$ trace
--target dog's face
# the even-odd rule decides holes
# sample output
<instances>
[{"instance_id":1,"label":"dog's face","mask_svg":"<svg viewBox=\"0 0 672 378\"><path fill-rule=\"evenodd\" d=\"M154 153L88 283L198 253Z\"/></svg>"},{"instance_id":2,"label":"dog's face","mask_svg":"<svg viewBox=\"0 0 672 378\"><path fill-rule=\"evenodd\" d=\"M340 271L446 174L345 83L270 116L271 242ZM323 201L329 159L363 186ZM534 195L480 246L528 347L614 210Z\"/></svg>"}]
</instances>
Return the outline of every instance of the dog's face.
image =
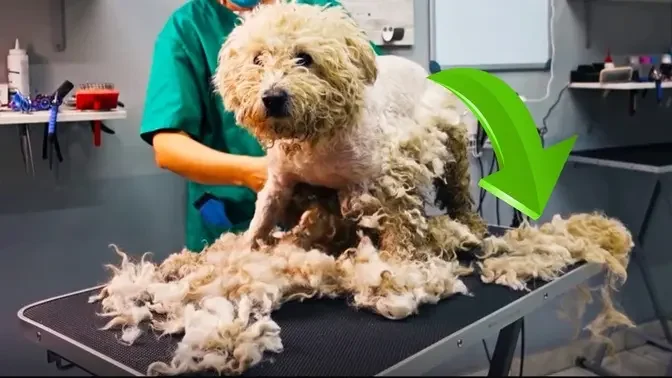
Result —
<instances>
[{"instance_id":1,"label":"dog's face","mask_svg":"<svg viewBox=\"0 0 672 378\"><path fill-rule=\"evenodd\" d=\"M375 81L377 72L374 52L365 34L340 7L326 8L308 5L281 2L276 4L261 6L245 18L241 25L236 27L225 42L219 54L219 63L214 82L228 110L234 112L238 123L247 128L262 142L267 143L280 139L295 139L315 141L353 124L361 108L365 87Z\"/></svg>"}]
</instances>

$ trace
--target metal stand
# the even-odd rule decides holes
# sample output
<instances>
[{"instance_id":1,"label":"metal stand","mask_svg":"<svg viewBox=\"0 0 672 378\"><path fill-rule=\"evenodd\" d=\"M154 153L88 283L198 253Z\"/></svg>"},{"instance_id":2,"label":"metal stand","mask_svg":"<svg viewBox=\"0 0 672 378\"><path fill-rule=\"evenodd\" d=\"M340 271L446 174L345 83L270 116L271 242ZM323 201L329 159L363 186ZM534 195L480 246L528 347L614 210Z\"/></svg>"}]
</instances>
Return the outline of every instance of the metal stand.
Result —
<instances>
[{"instance_id":1,"label":"metal stand","mask_svg":"<svg viewBox=\"0 0 672 378\"><path fill-rule=\"evenodd\" d=\"M50 350L47 350L47 363L49 364L54 363L56 367L59 371L66 371L75 368L79 369L93 376L97 376L96 375L81 367L80 366L69 361L58 354Z\"/></svg>"},{"instance_id":2,"label":"metal stand","mask_svg":"<svg viewBox=\"0 0 672 378\"><path fill-rule=\"evenodd\" d=\"M644 240L648 229L651 216L661 191L661 181L658 177L655 182L644 216L637 235L638 244L632 252L632 257L634 261L640 269L645 286L651 300L655 315L659 321L666 340L659 340L646 335L635 329L628 329L625 331L637 334L648 343L664 350L672 352L672 334L668 323L668 319L663 310L658 292L652 280L652 276L644 254ZM619 375L603 367L602 363L606 353L606 344L602 344L599 348L594 359L590 361L584 357L577 358L577 364L585 369L590 371L600 376L619 376ZM667 369L672 370L672 365Z\"/></svg>"},{"instance_id":3,"label":"metal stand","mask_svg":"<svg viewBox=\"0 0 672 378\"><path fill-rule=\"evenodd\" d=\"M33 177L35 176L35 170L32 149L32 142L30 137L30 133L28 125L23 124L18 126L19 128L20 147L23 160L26 172Z\"/></svg>"},{"instance_id":4,"label":"metal stand","mask_svg":"<svg viewBox=\"0 0 672 378\"><path fill-rule=\"evenodd\" d=\"M74 363L69 362L59 355L53 352L48 350L47 353L47 363L49 364L53 363L56 365L57 369L62 371L71 369L75 367Z\"/></svg>"},{"instance_id":5,"label":"metal stand","mask_svg":"<svg viewBox=\"0 0 672 378\"><path fill-rule=\"evenodd\" d=\"M489 368L488 377L500 377L509 376L512 362L515 352L518 339L522 326L522 319L518 319L518 320L504 328L499 332L496 345Z\"/></svg>"}]
</instances>

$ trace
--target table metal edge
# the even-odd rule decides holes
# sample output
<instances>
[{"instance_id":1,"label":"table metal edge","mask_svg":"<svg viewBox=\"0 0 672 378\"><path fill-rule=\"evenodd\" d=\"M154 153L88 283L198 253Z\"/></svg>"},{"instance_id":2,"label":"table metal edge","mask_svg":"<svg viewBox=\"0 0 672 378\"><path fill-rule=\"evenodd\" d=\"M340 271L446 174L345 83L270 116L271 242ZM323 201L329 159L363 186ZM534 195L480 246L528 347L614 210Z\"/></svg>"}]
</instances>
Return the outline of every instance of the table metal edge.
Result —
<instances>
[{"instance_id":1,"label":"table metal edge","mask_svg":"<svg viewBox=\"0 0 672 378\"><path fill-rule=\"evenodd\" d=\"M107 375L116 376L120 375L131 376L143 376L145 375L99 352L29 318L24 314L28 309L45 303L94 290L101 289L105 285L101 285L34 302L22 307L17 313L25 337L39 345L60 355L67 360L79 366L82 361L92 361L86 366L82 366L83 369L91 370L98 375ZM108 373L110 374L98 374L99 371ZM40 332L40 336L36 337L36 332Z\"/></svg>"},{"instance_id":2,"label":"table metal edge","mask_svg":"<svg viewBox=\"0 0 672 378\"><path fill-rule=\"evenodd\" d=\"M657 166L642 164L626 162L613 159L607 159L573 155L569 155L568 162L590 165L636 171L657 174L672 173L672 165L661 166Z\"/></svg>"},{"instance_id":3,"label":"table metal edge","mask_svg":"<svg viewBox=\"0 0 672 378\"><path fill-rule=\"evenodd\" d=\"M446 360L450 355L455 355L472 345L479 343L515 321L531 313L548 301L567 292L601 272L604 267L600 264L588 263L567 273L558 279L552 281L540 288L514 301L485 317L440 340L424 349L388 368L377 374L376 376L417 376L422 375Z\"/></svg>"}]
</instances>

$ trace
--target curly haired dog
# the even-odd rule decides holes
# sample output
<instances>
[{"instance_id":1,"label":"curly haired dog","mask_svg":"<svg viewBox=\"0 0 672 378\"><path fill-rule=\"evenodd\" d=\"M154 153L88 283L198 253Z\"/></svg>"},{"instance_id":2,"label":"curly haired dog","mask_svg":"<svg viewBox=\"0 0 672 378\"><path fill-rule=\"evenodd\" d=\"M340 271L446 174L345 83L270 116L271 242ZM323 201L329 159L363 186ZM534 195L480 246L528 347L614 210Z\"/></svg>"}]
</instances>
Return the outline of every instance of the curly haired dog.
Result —
<instances>
[{"instance_id":1,"label":"curly haired dog","mask_svg":"<svg viewBox=\"0 0 672 378\"><path fill-rule=\"evenodd\" d=\"M466 223L477 236L483 236L485 225L473 212L469 188L468 162L464 160L456 176L454 167L446 168L466 151L465 128L454 109L454 100L445 89L427 80L428 73L419 65L409 60L393 56L376 56L366 36L341 8L325 8L285 3L275 8L262 8L234 30L224 44L219 57L220 64L214 80L227 108L235 113L238 121L268 147L269 168L267 185L259 193L254 216L248 234L251 242L266 240L289 204L297 184L303 183L336 190L343 215L359 220L359 225L380 229L380 249L404 257L418 257L428 237L440 232L448 223L444 221L432 223L424 214L425 199L421 193L434 183L443 188L456 188L441 197L451 211L451 218ZM478 238L465 232L464 228L452 227L466 239L477 243Z\"/></svg>"},{"instance_id":2,"label":"curly haired dog","mask_svg":"<svg viewBox=\"0 0 672 378\"><path fill-rule=\"evenodd\" d=\"M621 222L598 214L576 214L564 219L559 216L539 227L526 224L499 237L485 237L485 223L472 211L465 131L454 96L427 80L425 70L408 60L392 56L375 57L367 39L342 8L326 8L288 3L259 6L232 32L221 51L218 71L214 80L227 108L235 112L238 121L267 146L270 163L268 184L260 192L252 226L245 235L226 233L199 254L184 251L172 255L158 265L143 259L133 264L123 252L120 266L109 266L115 275L92 301L101 301L101 316L112 318L102 329L122 326L122 341L132 344L140 334L139 323L148 321L159 334L184 334L168 364L161 360L148 367L148 374L177 374L207 370L238 375L261 361L265 353L283 351L280 328L270 317L285 301L308 298L349 296L354 307L367 308L389 319L401 319L416 313L422 304L435 303L451 295L469 292L460 277L475 270L461 265L454 253L477 244L483 252L476 265L483 281L522 290L534 277L549 280L559 277L568 266L584 261L601 264L608 268L609 285L618 278L624 280L633 239ZM632 325L629 319L614 309L605 287L603 312L589 327L596 335L615 325ZM447 214L429 218L423 209L433 200L427 193L435 185L437 201ZM278 221L288 227L286 234L276 235L272 232Z\"/></svg>"}]
</instances>

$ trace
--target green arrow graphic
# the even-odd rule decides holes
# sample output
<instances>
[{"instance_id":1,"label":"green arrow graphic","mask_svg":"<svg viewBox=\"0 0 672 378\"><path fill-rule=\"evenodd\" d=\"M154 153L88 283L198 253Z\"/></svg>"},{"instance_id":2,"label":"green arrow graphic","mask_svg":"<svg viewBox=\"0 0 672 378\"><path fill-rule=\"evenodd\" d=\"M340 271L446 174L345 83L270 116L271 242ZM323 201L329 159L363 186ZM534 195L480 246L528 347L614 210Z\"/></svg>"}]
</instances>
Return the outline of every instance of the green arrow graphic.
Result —
<instances>
[{"instance_id":1,"label":"green arrow graphic","mask_svg":"<svg viewBox=\"0 0 672 378\"><path fill-rule=\"evenodd\" d=\"M575 135L549 148L543 148L533 119L527 107L512 88L499 78L482 70L470 68L452 68L430 75L429 79L443 86L460 98L480 122L491 142L500 168L498 172L481 179L478 183L481 187L536 221L543 212L576 140Z\"/></svg>"}]
</instances>

